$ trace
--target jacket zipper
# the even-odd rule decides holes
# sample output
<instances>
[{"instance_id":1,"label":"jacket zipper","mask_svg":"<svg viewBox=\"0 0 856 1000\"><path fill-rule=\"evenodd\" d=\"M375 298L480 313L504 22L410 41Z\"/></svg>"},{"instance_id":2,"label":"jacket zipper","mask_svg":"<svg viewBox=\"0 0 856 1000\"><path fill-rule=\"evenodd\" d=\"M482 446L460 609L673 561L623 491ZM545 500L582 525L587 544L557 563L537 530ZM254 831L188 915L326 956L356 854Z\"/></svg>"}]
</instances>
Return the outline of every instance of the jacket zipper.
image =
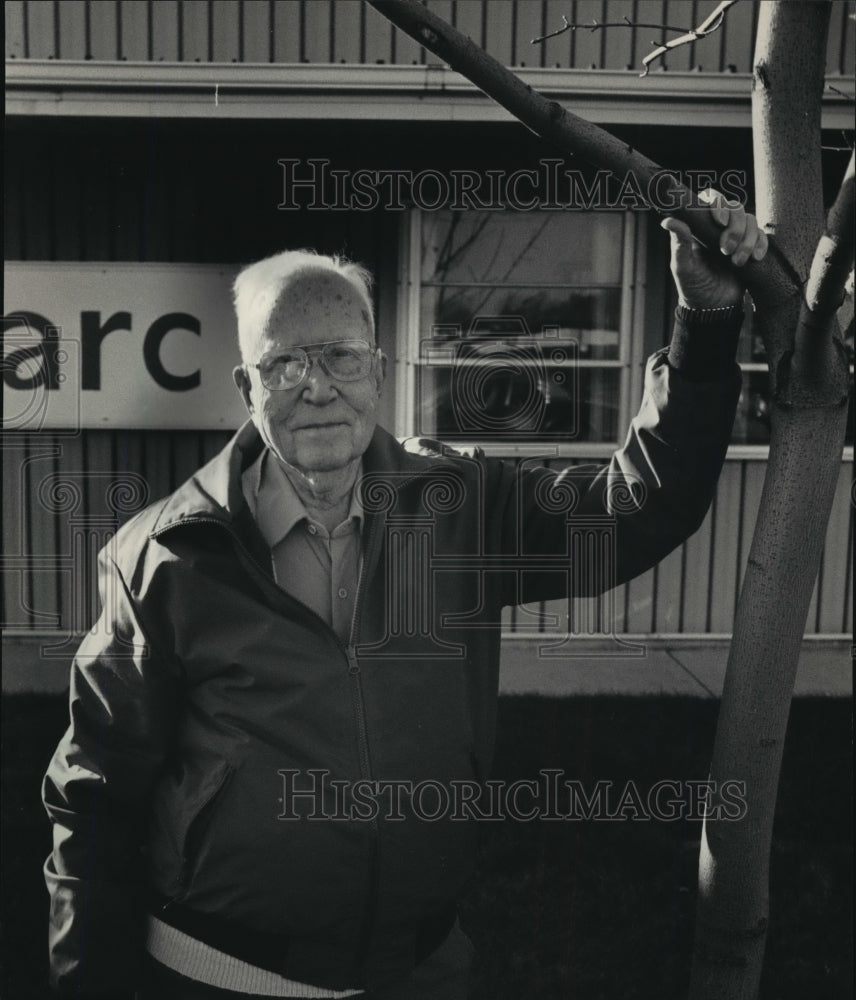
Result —
<instances>
[{"instance_id":1,"label":"jacket zipper","mask_svg":"<svg viewBox=\"0 0 856 1000\"><path fill-rule=\"evenodd\" d=\"M359 614L364 590L366 562L371 566L372 546L374 535L374 523L370 520L364 555L360 560L357 586L346 653L348 661L348 671L353 683L353 700L357 725L361 776L368 781L372 778L371 762L368 747L368 738L364 696L360 668L356 653L360 630ZM372 816L369 824L372 835L371 849L369 859L369 890L357 954L357 960L363 974L376 918L379 892L379 825L376 817Z\"/></svg>"}]
</instances>

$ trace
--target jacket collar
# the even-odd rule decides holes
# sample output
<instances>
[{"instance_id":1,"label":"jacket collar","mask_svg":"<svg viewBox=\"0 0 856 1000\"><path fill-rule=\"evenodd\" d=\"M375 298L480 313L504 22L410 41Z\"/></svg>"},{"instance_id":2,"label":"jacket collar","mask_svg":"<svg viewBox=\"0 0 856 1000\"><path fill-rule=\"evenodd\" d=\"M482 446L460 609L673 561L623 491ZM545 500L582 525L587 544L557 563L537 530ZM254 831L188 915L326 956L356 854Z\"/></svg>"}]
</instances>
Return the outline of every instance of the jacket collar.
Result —
<instances>
[{"instance_id":1,"label":"jacket collar","mask_svg":"<svg viewBox=\"0 0 856 1000\"><path fill-rule=\"evenodd\" d=\"M216 520L228 527L239 526L250 517L241 486L241 474L258 457L264 445L255 425L248 419L217 455L167 498L151 530L151 534L158 534L185 523L202 520ZM425 458L407 452L385 428L377 426L364 456L364 474L416 475L425 468Z\"/></svg>"}]
</instances>

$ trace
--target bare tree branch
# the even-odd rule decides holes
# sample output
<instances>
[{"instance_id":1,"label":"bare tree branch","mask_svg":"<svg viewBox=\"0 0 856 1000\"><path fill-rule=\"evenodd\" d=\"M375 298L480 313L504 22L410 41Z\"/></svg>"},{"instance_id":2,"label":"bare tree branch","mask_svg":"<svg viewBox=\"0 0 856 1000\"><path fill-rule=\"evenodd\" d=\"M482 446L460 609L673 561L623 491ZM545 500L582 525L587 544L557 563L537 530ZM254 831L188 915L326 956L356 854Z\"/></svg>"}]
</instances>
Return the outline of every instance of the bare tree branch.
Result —
<instances>
[{"instance_id":1,"label":"bare tree branch","mask_svg":"<svg viewBox=\"0 0 856 1000\"><path fill-rule=\"evenodd\" d=\"M805 300L807 308L817 315L822 313L830 315L838 309L843 298L845 283L853 266L854 248L854 178L854 155L852 154L836 198L827 216L826 232L819 241L812 264L806 288Z\"/></svg>"},{"instance_id":2,"label":"bare tree branch","mask_svg":"<svg viewBox=\"0 0 856 1000\"><path fill-rule=\"evenodd\" d=\"M592 32L601 29L616 27L648 28L656 30L671 31L684 33L690 30L683 26L673 26L661 24L633 22L625 16L620 22L600 22L595 18L590 22L583 24L577 24L569 22L566 17L562 14L563 27L542 36L537 37L531 40L530 44L538 44L550 38L558 36L568 31L585 30Z\"/></svg>"},{"instance_id":3,"label":"bare tree branch","mask_svg":"<svg viewBox=\"0 0 856 1000\"><path fill-rule=\"evenodd\" d=\"M691 43L714 32L723 24L725 12L739 0L723 0L716 9L696 28L679 37L659 45L655 50L643 59L644 71L641 76L646 76L653 61L663 56L669 51L683 45Z\"/></svg>"},{"instance_id":4,"label":"bare tree branch","mask_svg":"<svg viewBox=\"0 0 856 1000\"><path fill-rule=\"evenodd\" d=\"M659 177L667 181L667 171L623 141L596 125L574 114L526 85L513 73L469 39L416 0L369 0L370 5L395 25L468 79L535 133L566 154L573 154L586 162L611 171L620 178L632 173L644 195ZM771 237L768 255L761 261L750 260L742 269L742 275L753 298L760 294L769 299L798 298L801 293L802 279ZM685 222L699 241L706 246L717 247L720 230L696 195L673 176L670 183L662 185L659 191L663 204L650 204L659 214L668 214Z\"/></svg>"},{"instance_id":5,"label":"bare tree branch","mask_svg":"<svg viewBox=\"0 0 856 1000\"><path fill-rule=\"evenodd\" d=\"M837 330L836 314L845 297L845 287L853 267L855 235L853 221L856 199L854 195L854 155L852 154L835 201L828 213L825 230L817 244L806 285L794 339L793 369L797 388L786 393L787 402L794 402L790 397L792 391L800 392L829 377L828 373L834 369L832 354L844 352L841 343L832 336L831 329ZM846 398L848 387L846 376L841 378L839 388L841 399ZM842 374L847 371L845 362Z\"/></svg>"},{"instance_id":6,"label":"bare tree branch","mask_svg":"<svg viewBox=\"0 0 856 1000\"><path fill-rule=\"evenodd\" d=\"M849 95L838 89L838 88L827 82L825 85L827 89L846 99L853 104L856 99L853 95Z\"/></svg>"},{"instance_id":7,"label":"bare tree branch","mask_svg":"<svg viewBox=\"0 0 856 1000\"><path fill-rule=\"evenodd\" d=\"M845 130L841 130L841 139L844 145L822 145L821 149L826 151L847 152L853 153L854 149L854 144L852 139Z\"/></svg>"},{"instance_id":8,"label":"bare tree branch","mask_svg":"<svg viewBox=\"0 0 856 1000\"><path fill-rule=\"evenodd\" d=\"M585 24L570 23L563 14L563 27L545 35L531 40L531 44L536 44L569 31L584 30L593 31L614 27L651 28L657 30L682 32L679 37L662 43L652 42L657 48L643 59L644 71L641 76L647 76L652 62L664 56L668 51L693 42L714 32L721 27L726 11L739 0L722 0L715 10L696 28L690 28L635 22L625 17L619 22L601 22L595 19Z\"/></svg>"}]
</instances>

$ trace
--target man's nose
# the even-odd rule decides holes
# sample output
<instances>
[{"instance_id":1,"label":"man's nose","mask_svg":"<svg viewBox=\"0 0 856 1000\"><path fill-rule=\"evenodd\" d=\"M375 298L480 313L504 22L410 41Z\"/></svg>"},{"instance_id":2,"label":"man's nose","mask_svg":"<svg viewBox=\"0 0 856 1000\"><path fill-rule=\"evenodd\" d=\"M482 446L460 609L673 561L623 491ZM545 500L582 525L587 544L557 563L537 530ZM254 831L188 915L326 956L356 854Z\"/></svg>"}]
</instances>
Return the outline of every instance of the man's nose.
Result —
<instances>
[{"instance_id":1,"label":"man's nose","mask_svg":"<svg viewBox=\"0 0 856 1000\"><path fill-rule=\"evenodd\" d=\"M320 363L320 359L316 356L309 356L309 370L303 381L302 392L305 399L316 403L328 401L336 396L336 389L333 380Z\"/></svg>"}]
</instances>

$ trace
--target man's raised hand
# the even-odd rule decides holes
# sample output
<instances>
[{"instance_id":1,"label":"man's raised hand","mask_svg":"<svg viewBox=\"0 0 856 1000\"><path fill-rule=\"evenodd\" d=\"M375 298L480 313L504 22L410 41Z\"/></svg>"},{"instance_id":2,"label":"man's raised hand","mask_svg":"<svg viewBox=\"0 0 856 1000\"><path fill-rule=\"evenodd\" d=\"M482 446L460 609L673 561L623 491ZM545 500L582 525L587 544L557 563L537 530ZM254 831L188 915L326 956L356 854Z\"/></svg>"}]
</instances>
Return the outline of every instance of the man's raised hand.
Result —
<instances>
[{"instance_id":1,"label":"man's raised hand","mask_svg":"<svg viewBox=\"0 0 856 1000\"><path fill-rule=\"evenodd\" d=\"M661 227L671 234L671 269L678 290L679 304L694 308L718 308L741 304L744 286L734 268L741 267L750 259L761 260L767 252L768 240L755 217L735 201L727 199L720 193L712 189L707 189L699 194L699 199L709 205L710 216L721 228L718 256L698 243L685 223L669 216L661 222ZM733 267L729 266L724 258L729 258Z\"/></svg>"}]
</instances>

